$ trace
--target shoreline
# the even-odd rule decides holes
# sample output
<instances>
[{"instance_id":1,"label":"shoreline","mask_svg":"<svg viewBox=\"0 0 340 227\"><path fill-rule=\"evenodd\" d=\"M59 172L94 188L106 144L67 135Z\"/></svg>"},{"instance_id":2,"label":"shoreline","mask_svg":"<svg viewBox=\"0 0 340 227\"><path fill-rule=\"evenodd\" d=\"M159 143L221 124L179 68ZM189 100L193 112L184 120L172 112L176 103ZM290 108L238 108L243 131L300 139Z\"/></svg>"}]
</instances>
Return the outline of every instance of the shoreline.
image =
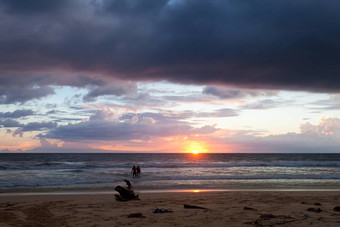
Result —
<instances>
[{"instance_id":1,"label":"shoreline","mask_svg":"<svg viewBox=\"0 0 340 227\"><path fill-rule=\"evenodd\" d=\"M282 226L337 226L340 222L340 212L333 211L333 207L340 206L340 193L335 191L209 191L200 192L158 192L148 193L144 192L140 194L140 200L133 200L126 202L119 202L114 199L113 193L107 194L65 194L50 195L46 194L0 196L0 225L11 226L38 226L42 224L46 226L152 226L254 226L257 221L262 225L273 225L287 223ZM199 206L207 209L185 209L184 204ZM153 213L159 207L173 212L163 213ZM307 211L311 208L316 209L320 208L321 212Z\"/></svg>"},{"instance_id":2,"label":"shoreline","mask_svg":"<svg viewBox=\"0 0 340 227\"><path fill-rule=\"evenodd\" d=\"M235 190L235 191L242 190L294 190L340 190L340 179L314 180L304 179L296 180L282 180L278 179L254 180L199 180L183 181L175 180L171 181L161 180L144 181L129 179L135 189L144 190L195 190L193 189L202 190L228 190L226 191ZM122 180L120 181L110 182L70 184L46 185L22 185L18 186L14 185L2 186L0 188L0 193L23 192L35 192L74 191L111 191L118 185L125 186L125 182Z\"/></svg>"}]
</instances>

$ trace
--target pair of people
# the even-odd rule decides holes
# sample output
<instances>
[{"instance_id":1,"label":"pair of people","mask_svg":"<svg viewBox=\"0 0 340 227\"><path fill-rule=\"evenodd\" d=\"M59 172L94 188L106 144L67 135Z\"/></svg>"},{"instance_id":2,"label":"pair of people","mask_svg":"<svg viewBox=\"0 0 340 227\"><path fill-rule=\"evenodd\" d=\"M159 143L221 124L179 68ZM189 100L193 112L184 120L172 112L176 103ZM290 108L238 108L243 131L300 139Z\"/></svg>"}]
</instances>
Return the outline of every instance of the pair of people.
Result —
<instances>
[{"instance_id":1,"label":"pair of people","mask_svg":"<svg viewBox=\"0 0 340 227\"><path fill-rule=\"evenodd\" d=\"M135 164L132 168L131 173L132 173L132 177L134 178L140 176L141 172L141 170L139 164L136 168Z\"/></svg>"}]
</instances>

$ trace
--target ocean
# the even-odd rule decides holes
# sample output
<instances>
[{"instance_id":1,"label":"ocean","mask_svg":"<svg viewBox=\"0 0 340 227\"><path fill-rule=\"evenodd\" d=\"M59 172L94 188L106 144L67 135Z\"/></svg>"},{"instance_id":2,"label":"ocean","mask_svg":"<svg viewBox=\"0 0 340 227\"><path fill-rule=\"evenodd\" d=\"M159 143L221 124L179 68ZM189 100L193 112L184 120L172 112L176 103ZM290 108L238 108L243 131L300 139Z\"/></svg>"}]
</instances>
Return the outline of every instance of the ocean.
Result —
<instances>
[{"instance_id":1,"label":"ocean","mask_svg":"<svg viewBox=\"0 0 340 227\"><path fill-rule=\"evenodd\" d=\"M125 186L124 179L129 179L136 190L223 190L340 190L340 154L214 154L208 153L195 155L191 154L79 154L63 154L0 154L0 193L19 192L73 191L112 191L117 184ZM140 165L142 173L140 177L132 178L131 169L133 165Z\"/></svg>"}]
</instances>

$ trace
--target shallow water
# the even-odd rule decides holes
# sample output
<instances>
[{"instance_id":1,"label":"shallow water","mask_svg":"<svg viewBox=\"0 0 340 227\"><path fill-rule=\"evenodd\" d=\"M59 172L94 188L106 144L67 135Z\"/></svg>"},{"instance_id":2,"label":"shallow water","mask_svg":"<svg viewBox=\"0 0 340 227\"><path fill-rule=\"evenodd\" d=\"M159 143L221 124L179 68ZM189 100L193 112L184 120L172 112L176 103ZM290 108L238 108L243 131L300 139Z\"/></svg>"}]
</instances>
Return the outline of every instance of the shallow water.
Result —
<instances>
[{"instance_id":1,"label":"shallow water","mask_svg":"<svg viewBox=\"0 0 340 227\"><path fill-rule=\"evenodd\" d=\"M301 189L340 189L340 154L201 154L197 155L189 154L0 154L0 192L55 190L111 190L116 184L124 184L123 179L129 179L136 188L144 190L171 189L191 189L195 188L204 189ZM132 165L140 165L142 169L142 175L138 178L132 178L130 173Z\"/></svg>"}]
</instances>

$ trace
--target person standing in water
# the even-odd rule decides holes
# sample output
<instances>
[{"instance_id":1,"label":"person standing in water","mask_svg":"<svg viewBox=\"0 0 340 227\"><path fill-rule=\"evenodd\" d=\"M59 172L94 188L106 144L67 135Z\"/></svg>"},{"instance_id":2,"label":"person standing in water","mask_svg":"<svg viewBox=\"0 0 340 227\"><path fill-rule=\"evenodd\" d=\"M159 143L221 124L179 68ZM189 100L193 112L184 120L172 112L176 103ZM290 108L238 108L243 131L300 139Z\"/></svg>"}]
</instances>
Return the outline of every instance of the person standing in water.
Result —
<instances>
[{"instance_id":1,"label":"person standing in water","mask_svg":"<svg viewBox=\"0 0 340 227\"><path fill-rule=\"evenodd\" d=\"M137 176L140 176L141 172L140 166L138 165L136 169L137 173Z\"/></svg>"},{"instance_id":2,"label":"person standing in water","mask_svg":"<svg viewBox=\"0 0 340 227\"><path fill-rule=\"evenodd\" d=\"M133 165L131 172L133 178L135 178L137 175L137 167L136 169L135 165Z\"/></svg>"}]
</instances>

